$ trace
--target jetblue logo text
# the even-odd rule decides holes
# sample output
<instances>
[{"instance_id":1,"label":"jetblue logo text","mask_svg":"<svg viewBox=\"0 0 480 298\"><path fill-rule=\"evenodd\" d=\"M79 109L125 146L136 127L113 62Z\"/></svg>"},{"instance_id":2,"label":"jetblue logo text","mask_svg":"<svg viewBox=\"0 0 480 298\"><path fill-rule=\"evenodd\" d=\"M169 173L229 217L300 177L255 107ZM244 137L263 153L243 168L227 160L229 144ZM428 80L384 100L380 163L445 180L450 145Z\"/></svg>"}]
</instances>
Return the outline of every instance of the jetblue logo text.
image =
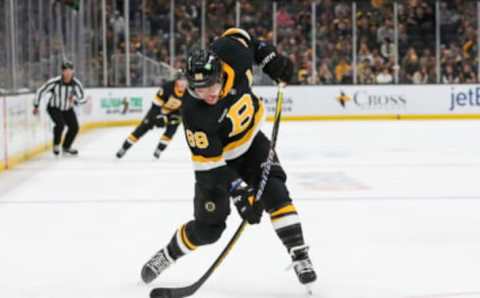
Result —
<instances>
[{"instance_id":1,"label":"jetblue logo text","mask_svg":"<svg viewBox=\"0 0 480 298\"><path fill-rule=\"evenodd\" d=\"M449 111L452 111L459 107L463 107L468 106L473 107L477 106L480 107L480 87L475 87L477 88L471 88L469 89L465 92L461 91L457 92L456 93L454 88L452 88L451 97L451 102L450 106Z\"/></svg>"}]
</instances>

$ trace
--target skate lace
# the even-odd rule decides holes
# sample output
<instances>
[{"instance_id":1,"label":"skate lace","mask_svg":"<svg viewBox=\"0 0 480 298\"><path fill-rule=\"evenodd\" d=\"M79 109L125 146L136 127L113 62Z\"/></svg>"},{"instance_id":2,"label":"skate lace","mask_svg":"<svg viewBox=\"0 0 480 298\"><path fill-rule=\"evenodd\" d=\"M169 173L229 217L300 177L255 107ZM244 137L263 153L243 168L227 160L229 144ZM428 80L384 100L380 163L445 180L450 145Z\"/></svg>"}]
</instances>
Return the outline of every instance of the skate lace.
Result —
<instances>
[{"instance_id":1,"label":"skate lace","mask_svg":"<svg viewBox=\"0 0 480 298\"><path fill-rule=\"evenodd\" d=\"M293 268L297 274L298 275L303 274L301 273L312 272L313 270L313 266L307 254L309 247L306 245L296 247L292 248L290 253L293 259L292 263L286 268L286 270L290 270ZM301 258L298 258L300 254L305 254L305 256Z\"/></svg>"},{"instance_id":2,"label":"skate lace","mask_svg":"<svg viewBox=\"0 0 480 298\"><path fill-rule=\"evenodd\" d=\"M151 268L153 270L158 274L169 266L171 263L165 255L165 254L162 249L161 251L154 255L154 257L149 261L149 265Z\"/></svg>"},{"instance_id":3,"label":"skate lace","mask_svg":"<svg viewBox=\"0 0 480 298\"><path fill-rule=\"evenodd\" d=\"M293 261L292 263L288 268L289 271L292 267L294 269L297 274L307 273L308 272L312 272L313 270L313 266L310 260L311 259L306 258L308 259Z\"/></svg>"}]
</instances>

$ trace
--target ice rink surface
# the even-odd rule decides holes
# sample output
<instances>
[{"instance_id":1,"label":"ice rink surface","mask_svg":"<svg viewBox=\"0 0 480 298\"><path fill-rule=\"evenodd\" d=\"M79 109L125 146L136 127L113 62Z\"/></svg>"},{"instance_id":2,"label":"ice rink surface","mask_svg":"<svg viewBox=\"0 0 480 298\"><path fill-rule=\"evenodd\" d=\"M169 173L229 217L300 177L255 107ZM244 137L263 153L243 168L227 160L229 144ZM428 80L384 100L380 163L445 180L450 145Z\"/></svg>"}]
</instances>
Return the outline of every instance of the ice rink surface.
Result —
<instances>
[{"instance_id":1,"label":"ice rink surface","mask_svg":"<svg viewBox=\"0 0 480 298\"><path fill-rule=\"evenodd\" d=\"M305 234L318 275L313 297L332 298L421 298L480 297L480 121L403 122L285 122L281 124L278 147L280 158L289 176L288 184L303 221ZM162 130L151 131L120 160L114 160L114 154L132 127L97 130L80 136L76 143L81 155L77 158L54 158L49 152L12 170L0 174L0 298L147 298L151 287L139 284L139 271L146 260L168 242L177 227L192 217L193 173L185 141L181 131L159 161L153 159L152 155ZM194 297L203 298L292 298L305 297L304 289L297 282L293 271L284 271L290 260L273 231L268 218L264 217L261 225L249 227L221 266ZM156 280L152 286L190 284L203 273L222 249L239 223L236 210L232 210L227 229L220 242L201 249L182 259ZM264 131L269 135L271 125L265 124Z\"/></svg>"}]
</instances>

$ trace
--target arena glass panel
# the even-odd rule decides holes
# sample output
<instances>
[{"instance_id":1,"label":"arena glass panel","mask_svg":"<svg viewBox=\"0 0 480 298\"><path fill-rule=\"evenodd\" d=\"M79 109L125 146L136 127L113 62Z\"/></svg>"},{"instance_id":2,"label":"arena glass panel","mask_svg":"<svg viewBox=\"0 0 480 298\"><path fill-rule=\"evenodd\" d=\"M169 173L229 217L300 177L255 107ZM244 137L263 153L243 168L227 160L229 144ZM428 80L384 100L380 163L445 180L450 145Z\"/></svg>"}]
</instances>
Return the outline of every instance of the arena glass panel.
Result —
<instances>
[{"instance_id":1,"label":"arena glass panel","mask_svg":"<svg viewBox=\"0 0 480 298\"><path fill-rule=\"evenodd\" d=\"M0 48L0 94L5 93L12 88L12 82L11 61L10 57L11 53L11 46L9 18L9 5L8 1L3 1L0 5L0 36L4 36L4 42L1 43Z\"/></svg>"},{"instance_id":2,"label":"arena glass panel","mask_svg":"<svg viewBox=\"0 0 480 298\"><path fill-rule=\"evenodd\" d=\"M477 32L478 28L477 11L477 3L473 1L440 1L440 29L441 33L440 38L440 52L441 74L440 83L448 84L457 83L474 83L478 82L478 57Z\"/></svg>"},{"instance_id":3,"label":"arena glass panel","mask_svg":"<svg viewBox=\"0 0 480 298\"><path fill-rule=\"evenodd\" d=\"M240 27L245 30L251 35L258 39L264 40L273 44L274 40L273 21L274 17L273 10L273 3L270 1L260 1L238 1L240 4ZM254 66L254 84L259 85L272 85L273 83L271 79L265 74L262 71L259 67Z\"/></svg>"},{"instance_id":4,"label":"arena glass panel","mask_svg":"<svg viewBox=\"0 0 480 298\"><path fill-rule=\"evenodd\" d=\"M174 68L185 68L186 64L186 58L190 50L194 47L201 47L201 19L202 1L175 0L175 24L174 28L175 32L175 47Z\"/></svg>"},{"instance_id":5,"label":"arena glass panel","mask_svg":"<svg viewBox=\"0 0 480 298\"><path fill-rule=\"evenodd\" d=\"M294 67L294 72L291 84L308 84L312 83L312 50L311 33L312 29L311 22L311 1L294 0L290 1L278 1L276 18L277 30L277 50L282 54L287 56L293 61Z\"/></svg>"},{"instance_id":6,"label":"arena glass panel","mask_svg":"<svg viewBox=\"0 0 480 298\"><path fill-rule=\"evenodd\" d=\"M395 25L393 1L377 1L363 2L361 1L357 3L356 12L356 35L357 39L356 80L358 84L391 84L395 82L396 57L395 36Z\"/></svg>"},{"instance_id":7,"label":"arena glass panel","mask_svg":"<svg viewBox=\"0 0 480 298\"><path fill-rule=\"evenodd\" d=\"M316 4L315 14L316 22L315 21L316 37L316 75L315 82L322 84L349 84L353 83L353 63L352 6L351 1L322 1Z\"/></svg>"},{"instance_id":8,"label":"arena glass panel","mask_svg":"<svg viewBox=\"0 0 480 298\"><path fill-rule=\"evenodd\" d=\"M436 25L435 0L423 0L421 1L403 1L398 3L399 43L400 83L409 84L425 84L437 82L436 69Z\"/></svg>"}]
</instances>

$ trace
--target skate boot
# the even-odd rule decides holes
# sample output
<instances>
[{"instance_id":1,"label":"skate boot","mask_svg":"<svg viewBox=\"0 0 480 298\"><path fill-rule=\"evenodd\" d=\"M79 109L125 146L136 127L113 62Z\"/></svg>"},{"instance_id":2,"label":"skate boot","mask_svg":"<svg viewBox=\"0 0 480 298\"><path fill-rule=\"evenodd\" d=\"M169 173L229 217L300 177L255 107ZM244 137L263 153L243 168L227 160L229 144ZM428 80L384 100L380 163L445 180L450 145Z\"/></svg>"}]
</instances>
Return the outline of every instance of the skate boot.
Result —
<instances>
[{"instance_id":1,"label":"skate boot","mask_svg":"<svg viewBox=\"0 0 480 298\"><path fill-rule=\"evenodd\" d=\"M126 151L124 148L121 148L117 151L116 156L118 159L119 159L123 157L125 155Z\"/></svg>"},{"instance_id":2,"label":"skate boot","mask_svg":"<svg viewBox=\"0 0 480 298\"><path fill-rule=\"evenodd\" d=\"M78 155L78 151L77 149L67 148L63 148L63 155L70 156L76 156Z\"/></svg>"},{"instance_id":3,"label":"skate boot","mask_svg":"<svg viewBox=\"0 0 480 298\"><path fill-rule=\"evenodd\" d=\"M57 156L60 154L60 146L56 145L54 145L53 148L53 153L56 157Z\"/></svg>"},{"instance_id":4,"label":"skate boot","mask_svg":"<svg viewBox=\"0 0 480 298\"><path fill-rule=\"evenodd\" d=\"M170 256L168 252L167 248L163 248L154 255L143 267L141 271L141 277L143 282L147 284L151 282L166 269L175 262Z\"/></svg>"},{"instance_id":5,"label":"skate boot","mask_svg":"<svg viewBox=\"0 0 480 298\"><path fill-rule=\"evenodd\" d=\"M301 284L305 285L309 294L311 295L310 285L315 281L317 277L315 272L311 261L308 255L308 246L303 245L301 246L294 247L290 249L290 254L292 258L293 262L291 266L292 266Z\"/></svg>"},{"instance_id":6,"label":"skate boot","mask_svg":"<svg viewBox=\"0 0 480 298\"><path fill-rule=\"evenodd\" d=\"M164 150L166 149L167 145L164 141L160 141L158 144L156 149L154 153L154 157L158 159Z\"/></svg>"},{"instance_id":7,"label":"skate boot","mask_svg":"<svg viewBox=\"0 0 480 298\"><path fill-rule=\"evenodd\" d=\"M160 159L159 158L162 152L162 150L158 148L154 151L154 154L153 154L156 159Z\"/></svg>"}]
</instances>

